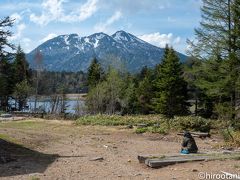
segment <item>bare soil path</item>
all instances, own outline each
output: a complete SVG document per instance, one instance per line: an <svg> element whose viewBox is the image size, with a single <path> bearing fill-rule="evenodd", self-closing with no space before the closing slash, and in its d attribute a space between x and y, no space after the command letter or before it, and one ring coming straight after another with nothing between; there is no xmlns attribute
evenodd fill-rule
<svg viewBox="0 0 240 180"><path fill-rule="evenodd" d="M177 153L180 147L181 137L174 134L165 136L158 134L135 134L133 130L120 127L86 126L75 126L71 121L49 121L38 119L28 120L12 122L0 122L0 138L19 144L23 145L18 152L14 152L17 161L10 162L6 164L0 164L0 178L5 180L10 179L45 179L53 180L58 179L60 180L103 179L161 179L165 180L172 179L194 179L198 179L199 172L216 173L223 171L231 173L236 173L240 172L240 162L235 160L200 162L194 162L174 165L158 169L152 169L138 163L137 155L142 154L154 154ZM204 140L200 139L196 140L201 152L212 151L212 147L222 140L214 136L213 139L208 138Z"/></svg>

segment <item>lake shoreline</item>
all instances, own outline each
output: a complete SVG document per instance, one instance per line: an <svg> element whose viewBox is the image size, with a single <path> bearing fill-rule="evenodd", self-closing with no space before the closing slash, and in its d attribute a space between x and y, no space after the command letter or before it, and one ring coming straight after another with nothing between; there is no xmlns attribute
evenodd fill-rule
<svg viewBox="0 0 240 180"><path fill-rule="evenodd" d="M74 94L65 94L66 98L65 100L74 100L72 101L76 100L75 101L79 100L84 101L86 99L87 93L83 93L77 94L78 93ZM50 100L50 97L55 95L58 96L62 96L62 94L54 94L50 95L38 95L38 101L43 101ZM35 100L35 96L30 96L29 99L30 101L34 101Z"/></svg>

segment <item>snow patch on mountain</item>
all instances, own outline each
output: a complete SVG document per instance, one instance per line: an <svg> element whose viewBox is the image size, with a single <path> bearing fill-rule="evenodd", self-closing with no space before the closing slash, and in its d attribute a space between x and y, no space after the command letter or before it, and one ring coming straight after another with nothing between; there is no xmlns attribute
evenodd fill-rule
<svg viewBox="0 0 240 180"><path fill-rule="evenodd" d="M30 66L34 67L34 56L38 50L43 54L43 58L44 66L47 70L54 71L86 71L92 60L95 56L99 61L100 63L105 64L109 67L109 61L113 61L119 58L118 66L121 66L121 62L130 72L135 72L140 70L144 66L153 67L160 62L164 52L164 49L154 46L142 40L131 34L124 31L118 31L110 36L106 34L102 33L96 33L89 36L83 37L78 36L77 34L61 35L45 42L39 46L27 55L27 59L29 62ZM178 53L179 56L182 61L186 59L185 55Z"/></svg>
<svg viewBox="0 0 240 180"><path fill-rule="evenodd" d="M97 48L98 46L99 39L95 39L95 43L93 44L94 48Z"/></svg>
<svg viewBox="0 0 240 180"><path fill-rule="evenodd" d="M67 35L66 35L62 38L64 38L64 41L66 45L69 45L70 44L68 40L69 36Z"/></svg>

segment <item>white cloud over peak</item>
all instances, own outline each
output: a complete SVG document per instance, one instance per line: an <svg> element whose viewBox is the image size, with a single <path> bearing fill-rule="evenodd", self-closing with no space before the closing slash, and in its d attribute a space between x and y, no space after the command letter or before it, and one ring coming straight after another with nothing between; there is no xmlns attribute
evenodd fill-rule
<svg viewBox="0 0 240 180"><path fill-rule="evenodd" d="M49 34L38 42L42 43L57 36L57 34L51 33Z"/></svg>
<svg viewBox="0 0 240 180"><path fill-rule="evenodd" d="M91 17L98 9L97 4L99 0L88 0L83 4L76 10L74 10L67 14L64 13L63 3L67 3L67 1L65 0L44 0L42 4L41 3L42 10L41 15L37 15L33 12L30 16L30 20L33 22L42 26L46 25L51 22L53 21L68 22L72 22L83 21Z"/></svg>
<svg viewBox="0 0 240 180"><path fill-rule="evenodd" d="M10 39L10 41L13 41L21 38L22 37L22 33L23 31L26 27L27 26L23 23L19 24L16 26L16 33L8 39Z"/></svg>
<svg viewBox="0 0 240 180"><path fill-rule="evenodd" d="M44 0L42 4L41 5L43 10L40 16L35 15L34 13L30 15L30 20L35 23L44 26L42 25L47 25L48 23L61 17L63 12L62 6L63 0Z"/></svg>
<svg viewBox="0 0 240 180"><path fill-rule="evenodd" d="M99 32L102 31L106 31L108 27L114 23L115 22L119 20L123 16L121 11L116 11L113 15L106 20L106 22L102 23L104 22L99 23L95 25L94 29Z"/></svg>
<svg viewBox="0 0 240 180"><path fill-rule="evenodd" d="M164 34L160 34L159 32L155 32L157 33L146 34L139 36L139 38L149 43L159 47L163 48L167 45L165 44L173 45L171 46L177 45L181 42L181 38L179 37L174 37L172 33Z"/></svg>
<svg viewBox="0 0 240 180"><path fill-rule="evenodd" d="M27 54L28 53L30 52L32 47L31 46L31 41L32 43L31 39L27 38L23 38L21 42L23 43L22 46Z"/></svg>
<svg viewBox="0 0 240 180"><path fill-rule="evenodd" d="M88 0L86 3L81 6L78 18L81 22L82 21L90 17L96 12L98 8L97 6L98 0Z"/></svg>

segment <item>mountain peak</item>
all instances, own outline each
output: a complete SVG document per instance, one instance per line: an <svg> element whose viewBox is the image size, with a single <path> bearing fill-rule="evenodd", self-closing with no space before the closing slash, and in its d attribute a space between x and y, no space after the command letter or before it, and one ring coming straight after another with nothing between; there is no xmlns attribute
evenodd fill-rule
<svg viewBox="0 0 240 180"><path fill-rule="evenodd" d="M99 40L107 36L108 36L108 35L102 32L98 32L100 33L95 33L87 37L91 38L95 38Z"/></svg>
<svg viewBox="0 0 240 180"><path fill-rule="evenodd" d="M31 67L34 67L34 58L37 48L42 52L44 60L44 65L46 70L55 71L80 71L78 70L86 71L90 64L92 59L96 57L103 66L109 66L110 56L114 57L119 58L119 63L123 63L130 72L136 72L140 70L143 66L154 67L158 63L160 63L159 59L163 56L164 49L154 46L142 40L131 34L121 30L116 32L110 36L102 32L93 34L89 36L81 37L76 34L62 35L45 42L39 46L27 55L27 59ZM182 62L187 57L179 53L178 54Z"/></svg>
<svg viewBox="0 0 240 180"><path fill-rule="evenodd" d="M130 34L122 30L121 30L119 31L118 31L112 35L113 39L117 41L130 41L131 39Z"/></svg>
<svg viewBox="0 0 240 180"><path fill-rule="evenodd" d="M115 34L119 34L127 36L130 34L122 30L118 30L120 31L116 31L113 35Z"/></svg>

